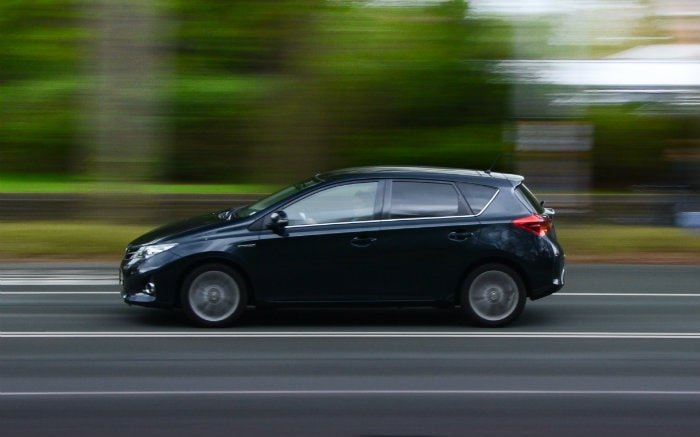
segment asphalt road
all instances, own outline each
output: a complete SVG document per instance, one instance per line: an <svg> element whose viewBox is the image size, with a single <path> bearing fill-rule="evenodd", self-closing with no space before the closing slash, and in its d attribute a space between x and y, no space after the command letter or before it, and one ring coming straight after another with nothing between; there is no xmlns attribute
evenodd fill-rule
<svg viewBox="0 0 700 437"><path fill-rule="evenodd" d="M489 330L466 325L456 311L425 309L249 311L238 328L215 330L192 329L178 313L125 306L119 298L115 270L98 266L0 265L0 436L98 435L102 436L259 435L329 436L600 435L700 435L700 267L602 266L569 266L566 286L560 293L528 304L522 317L507 329Z"/></svg>

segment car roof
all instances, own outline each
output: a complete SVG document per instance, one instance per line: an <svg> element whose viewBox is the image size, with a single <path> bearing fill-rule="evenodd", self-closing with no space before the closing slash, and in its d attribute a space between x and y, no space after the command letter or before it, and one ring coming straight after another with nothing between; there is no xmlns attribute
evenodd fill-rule
<svg viewBox="0 0 700 437"><path fill-rule="evenodd" d="M409 178L432 179L440 179L444 180L478 182L484 183L488 180L501 184L507 181L516 184L520 183L524 178L523 176L512 174L466 169L433 167L413 166L367 166L363 167L357 167L334 170L316 175L317 178L326 181L349 179L378 177L385 178Z"/></svg>

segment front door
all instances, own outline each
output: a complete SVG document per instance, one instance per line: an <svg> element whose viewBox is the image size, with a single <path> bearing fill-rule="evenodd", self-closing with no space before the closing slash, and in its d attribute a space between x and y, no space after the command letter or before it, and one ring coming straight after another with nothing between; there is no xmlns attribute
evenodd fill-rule
<svg viewBox="0 0 700 437"><path fill-rule="evenodd" d="M382 272L378 262L376 247L379 228L377 219L381 204L377 196L379 181L365 181L344 184L321 189L283 208L289 220L285 235L280 235L270 230L263 230L256 245L253 266L253 279L259 295L267 302L356 302L370 299L378 293L379 279Z"/></svg>

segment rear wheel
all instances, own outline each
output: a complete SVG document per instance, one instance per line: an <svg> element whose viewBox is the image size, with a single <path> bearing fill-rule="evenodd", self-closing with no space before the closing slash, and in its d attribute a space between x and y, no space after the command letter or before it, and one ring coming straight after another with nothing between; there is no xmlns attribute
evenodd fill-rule
<svg viewBox="0 0 700 437"><path fill-rule="evenodd" d="M499 264L488 264L475 269L466 279L463 285L461 293L461 306L470 320L482 326L493 327L500 327L509 324L521 314L525 306L526 296L524 284L519 274L509 267Z"/></svg>
<svg viewBox="0 0 700 437"><path fill-rule="evenodd" d="M206 327L222 327L231 325L238 319L245 308L247 303L247 290L243 278L234 270L227 266L218 264L207 264L197 268L189 274L183 284L181 295L181 300L184 312L191 321L198 325Z"/></svg>

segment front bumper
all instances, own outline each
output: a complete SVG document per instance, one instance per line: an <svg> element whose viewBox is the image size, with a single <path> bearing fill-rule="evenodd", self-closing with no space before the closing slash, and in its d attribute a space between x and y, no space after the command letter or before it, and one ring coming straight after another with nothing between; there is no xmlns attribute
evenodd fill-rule
<svg viewBox="0 0 700 437"><path fill-rule="evenodd" d="M159 306L157 302L157 294L155 284L151 276L146 275L130 274L125 273L123 268L120 269L121 296L125 303L131 305L133 304L147 306Z"/></svg>
<svg viewBox="0 0 700 437"><path fill-rule="evenodd" d="M121 295L124 301L128 304L152 304L156 302L155 287L152 282L148 282L146 286L140 291L130 291L127 287L123 286L122 288Z"/></svg>
<svg viewBox="0 0 700 437"><path fill-rule="evenodd" d="M162 308L172 308L177 306L177 276L171 265L159 263L156 267L149 259L136 264L123 262L119 270L119 275L121 287L121 296L126 304Z"/></svg>

